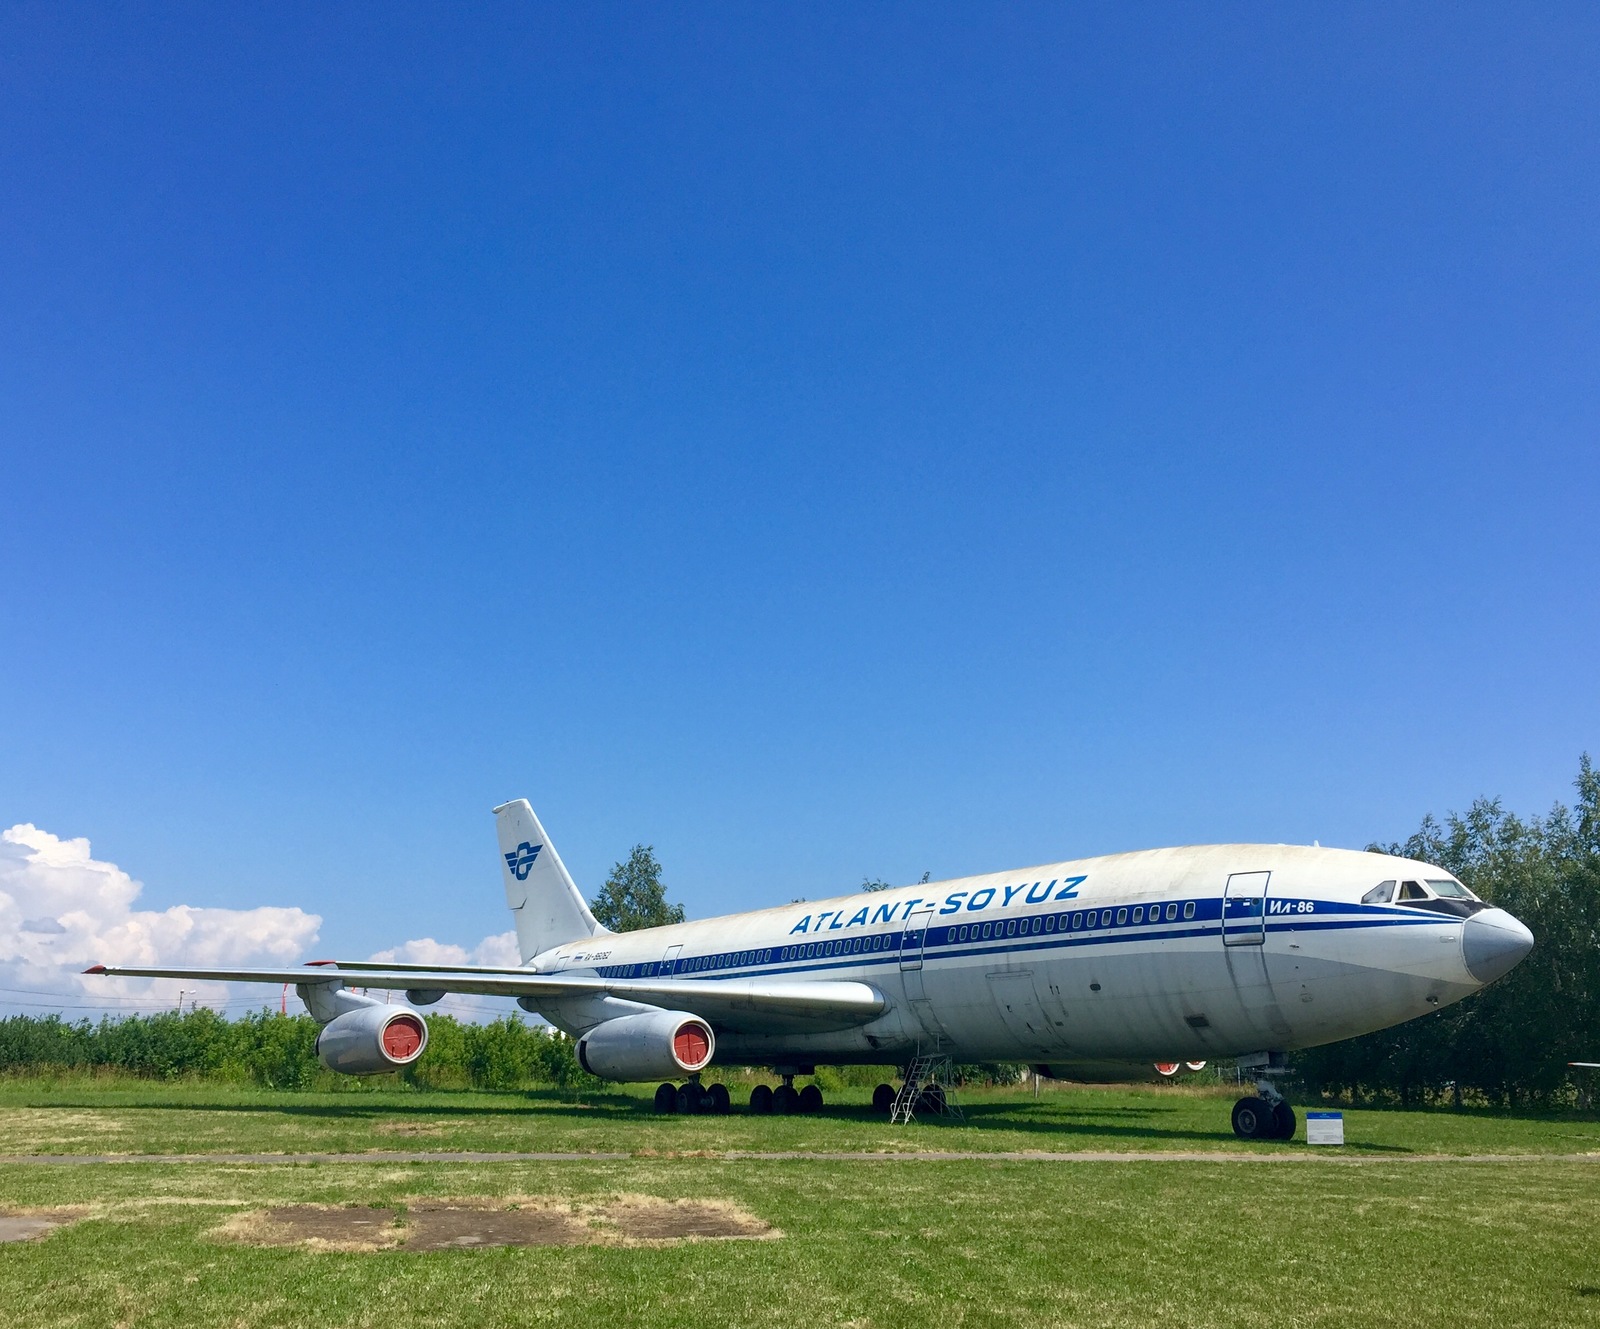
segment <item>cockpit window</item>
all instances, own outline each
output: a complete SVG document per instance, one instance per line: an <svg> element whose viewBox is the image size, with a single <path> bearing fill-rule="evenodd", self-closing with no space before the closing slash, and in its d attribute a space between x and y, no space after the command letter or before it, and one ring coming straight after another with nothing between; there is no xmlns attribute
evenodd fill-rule
<svg viewBox="0 0 1600 1329"><path fill-rule="evenodd" d="M1427 893L1419 882L1412 881L1406 881L1401 886L1398 899L1402 901L1421 900L1428 898Z"/></svg>
<svg viewBox="0 0 1600 1329"><path fill-rule="evenodd" d="M1395 888L1397 883L1393 880L1387 880L1372 888L1362 897L1361 902L1369 904L1388 903L1392 901Z"/></svg>
<svg viewBox="0 0 1600 1329"><path fill-rule="evenodd" d="M1428 879L1427 884L1433 891L1436 896L1443 898L1474 900L1478 898L1470 891L1462 885L1454 880L1448 880Z"/></svg>

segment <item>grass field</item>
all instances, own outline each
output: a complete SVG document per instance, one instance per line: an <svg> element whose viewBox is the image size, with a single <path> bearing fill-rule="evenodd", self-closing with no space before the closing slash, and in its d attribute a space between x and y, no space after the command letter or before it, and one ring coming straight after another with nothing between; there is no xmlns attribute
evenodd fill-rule
<svg viewBox="0 0 1600 1329"><path fill-rule="evenodd" d="M1594 1121L1389 1112L1349 1114L1354 1166L1160 1160L1159 1153L1213 1148L1281 1156L1304 1146L1242 1146L1226 1132L1227 1096L1150 1089L968 1094L968 1123L893 1130L858 1109L805 1119L655 1118L631 1095L597 1097L584 1111L554 1098L463 1093L262 1094L208 1087L10 1084L0 1090L0 1150L10 1153L470 1149L617 1149L635 1156L608 1162L43 1165L0 1164L0 1211L74 1210L80 1220L38 1241L0 1245L0 1324L20 1326L633 1324L657 1326L1199 1325L1600 1325L1600 1164L1553 1157L1600 1150ZM386 1205L402 1211L431 1197L550 1197L575 1201L634 1194L733 1201L780 1230L771 1241L354 1253L237 1244L218 1232L230 1216L282 1204ZM951 1149L1143 1150L1148 1162L730 1160L705 1155L723 1149ZM1413 1161L1426 1154L1527 1153L1516 1162Z"/></svg>

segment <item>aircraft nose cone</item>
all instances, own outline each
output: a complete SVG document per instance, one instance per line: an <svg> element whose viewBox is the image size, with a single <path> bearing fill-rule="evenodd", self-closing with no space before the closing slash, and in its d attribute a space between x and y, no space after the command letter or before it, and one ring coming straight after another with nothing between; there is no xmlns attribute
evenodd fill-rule
<svg viewBox="0 0 1600 1329"><path fill-rule="evenodd" d="M1535 940L1528 928L1506 911L1494 907L1475 914L1466 920L1463 930L1463 958L1469 972L1481 983L1487 984L1505 975L1531 951Z"/></svg>

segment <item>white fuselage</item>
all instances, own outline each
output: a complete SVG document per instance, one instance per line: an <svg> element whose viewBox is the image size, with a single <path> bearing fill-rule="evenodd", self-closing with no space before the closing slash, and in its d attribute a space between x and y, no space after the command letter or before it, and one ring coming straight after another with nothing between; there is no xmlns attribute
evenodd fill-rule
<svg viewBox="0 0 1600 1329"><path fill-rule="evenodd" d="M1394 904L1363 904L1360 899L1382 880L1448 876L1425 863L1356 851L1276 845L1218 845L1143 851L800 904L625 934L604 934L553 948L529 962L538 973L630 978L856 980L882 992L886 1009L870 1023L833 1031L764 1029L756 1021L718 1034L716 1061L726 1064L894 1061L910 1051L935 1049L961 1060L1055 1062L1098 1059L1203 1059L1309 1047L1396 1024L1461 999L1482 987L1462 950L1468 919ZM536 1009L573 1034L640 1007L613 996L540 1001ZM1526 929L1496 909L1478 914L1487 930L1497 918L1526 937Z"/></svg>

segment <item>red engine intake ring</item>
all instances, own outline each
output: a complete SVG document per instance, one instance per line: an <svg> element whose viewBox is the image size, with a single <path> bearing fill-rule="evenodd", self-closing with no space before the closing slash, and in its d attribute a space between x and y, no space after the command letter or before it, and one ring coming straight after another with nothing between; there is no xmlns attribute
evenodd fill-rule
<svg viewBox="0 0 1600 1329"><path fill-rule="evenodd" d="M697 1021L685 1021L673 1035L673 1050L676 1057L686 1070L691 1072L701 1070L710 1059L712 1044L711 1032Z"/></svg>
<svg viewBox="0 0 1600 1329"><path fill-rule="evenodd" d="M421 1053L425 1040L425 1030L419 1017L406 1012L400 1012L385 1024L381 1034L383 1052L394 1061L403 1064L415 1059Z"/></svg>

